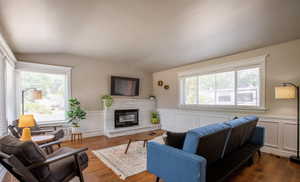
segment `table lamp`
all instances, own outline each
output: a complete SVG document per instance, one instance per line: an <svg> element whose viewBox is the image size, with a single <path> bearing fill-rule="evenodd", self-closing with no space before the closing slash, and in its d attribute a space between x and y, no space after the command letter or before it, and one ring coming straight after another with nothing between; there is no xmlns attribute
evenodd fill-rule
<svg viewBox="0 0 300 182"><path fill-rule="evenodd" d="M19 120L18 128L19 126L19 128L23 128L22 133L22 135L20 139L22 141L27 141L31 140L31 132L30 127L36 126L35 125L35 120L33 115L22 115Z"/></svg>
<svg viewBox="0 0 300 182"><path fill-rule="evenodd" d="M283 83L281 86L275 87L275 98L278 99L297 99L297 155L295 156L291 156L290 159L293 162L300 164L299 147L299 121L299 86L296 85L292 83Z"/></svg>

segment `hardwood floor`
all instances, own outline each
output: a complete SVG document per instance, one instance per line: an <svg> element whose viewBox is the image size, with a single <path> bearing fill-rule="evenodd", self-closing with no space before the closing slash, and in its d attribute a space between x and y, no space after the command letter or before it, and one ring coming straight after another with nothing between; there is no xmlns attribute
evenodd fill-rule
<svg viewBox="0 0 300 182"><path fill-rule="evenodd" d="M282 158L267 154L263 154L261 158L256 160L255 164L250 167L246 167L238 171L233 175L229 179L227 182L300 182L300 165L289 162L289 160L285 158ZM110 139L103 136L98 136L100 137L95 137L83 139L83 144L74 144L67 142L62 145L76 148L85 147L89 148L88 154L89 158L89 166L84 172L84 177L86 182L124 182L107 167L95 156L92 154L91 150L94 150L127 143L129 137L118 137ZM137 175L130 177L124 181L128 182L155 182L155 176L147 172L144 172ZM4 182L11 182L15 181L8 174Z"/></svg>

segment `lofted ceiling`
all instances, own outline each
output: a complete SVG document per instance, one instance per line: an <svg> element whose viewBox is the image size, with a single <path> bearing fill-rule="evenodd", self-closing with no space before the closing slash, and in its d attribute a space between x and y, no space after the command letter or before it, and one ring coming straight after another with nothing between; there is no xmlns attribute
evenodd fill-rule
<svg viewBox="0 0 300 182"><path fill-rule="evenodd" d="M115 63L121 62L141 67L150 71L157 71L190 63L240 52L295 39L300 38L300 0L228 0L224 1L216 0L41 0L0 0L0 25L7 41L14 53L66 53L94 58L100 61L107 61Z"/></svg>

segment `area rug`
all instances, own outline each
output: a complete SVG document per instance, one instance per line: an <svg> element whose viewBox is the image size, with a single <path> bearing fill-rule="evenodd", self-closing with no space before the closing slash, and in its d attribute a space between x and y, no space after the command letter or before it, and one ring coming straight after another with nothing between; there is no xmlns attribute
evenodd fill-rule
<svg viewBox="0 0 300 182"><path fill-rule="evenodd" d="M132 142L127 153L128 154L124 154L127 144L125 144L108 148L92 151L97 157L117 174L120 178L124 180L128 177L137 174L146 170L147 155L146 146L144 149L143 144L143 142ZM160 136L152 140L162 144L164 139Z"/></svg>

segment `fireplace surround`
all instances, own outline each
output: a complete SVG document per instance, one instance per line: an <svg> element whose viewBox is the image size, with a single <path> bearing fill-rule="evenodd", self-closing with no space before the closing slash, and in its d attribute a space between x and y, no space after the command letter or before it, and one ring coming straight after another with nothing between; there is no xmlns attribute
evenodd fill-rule
<svg viewBox="0 0 300 182"><path fill-rule="evenodd" d="M115 110L114 112L115 128L126 127L134 126L139 124L139 110L137 109L127 109L125 110Z"/></svg>
<svg viewBox="0 0 300 182"><path fill-rule="evenodd" d="M103 116L104 124L103 128L104 132L104 135L110 138L110 137L114 137L134 134L142 132L150 131L155 130L160 128L160 124L152 124L151 121L151 112L157 111L156 110L156 104L155 100L146 99L140 98L119 98L117 97L113 99L113 103L110 107L106 107L104 103L104 107ZM115 127L115 115L117 110L138 110L138 114L136 118L137 122L133 125L131 122L131 126L123 126L127 123L122 123L123 127ZM126 117L125 120L123 118L122 122L126 120Z"/></svg>

